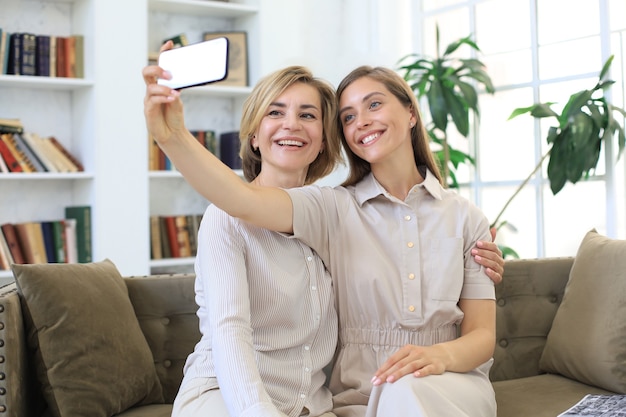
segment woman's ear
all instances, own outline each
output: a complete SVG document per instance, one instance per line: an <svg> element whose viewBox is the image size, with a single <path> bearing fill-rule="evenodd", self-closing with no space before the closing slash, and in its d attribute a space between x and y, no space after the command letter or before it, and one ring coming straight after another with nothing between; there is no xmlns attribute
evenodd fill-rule
<svg viewBox="0 0 626 417"><path fill-rule="evenodd" d="M258 149L258 142L256 136L257 135L253 135L250 140L250 143L254 151L257 151Z"/></svg>

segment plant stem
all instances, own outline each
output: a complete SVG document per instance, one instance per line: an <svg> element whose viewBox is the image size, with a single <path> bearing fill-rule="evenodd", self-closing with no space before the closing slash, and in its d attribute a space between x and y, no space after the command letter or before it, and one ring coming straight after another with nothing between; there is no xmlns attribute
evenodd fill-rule
<svg viewBox="0 0 626 417"><path fill-rule="evenodd" d="M497 227L498 222L501 217L506 209L523 188L530 180L534 175L541 167L546 158L550 155L552 149L549 149L543 156L534 169L527 177L518 187L513 195L508 199L506 203L490 226L490 227Z"/></svg>
<svg viewBox="0 0 626 417"><path fill-rule="evenodd" d="M444 183L448 185L449 171L450 153L446 134L443 132L444 133L444 137L442 142L443 144L444 158L443 169L443 173Z"/></svg>

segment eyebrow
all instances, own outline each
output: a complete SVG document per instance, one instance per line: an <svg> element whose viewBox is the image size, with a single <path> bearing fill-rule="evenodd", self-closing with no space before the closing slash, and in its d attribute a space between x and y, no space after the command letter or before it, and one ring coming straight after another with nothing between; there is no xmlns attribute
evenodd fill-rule
<svg viewBox="0 0 626 417"><path fill-rule="evenodd" d="M364 96L361 102L365 102L375 95L380 95L385 96L385 94L383 92L375 91ZM353 106L347 106L343 108L342 108L339 110L339 114L341 114L349 109L353 108L351 107Z"/></svg>
<svg viewBox="0 0 626 417"><path fill-rule="evenodd" d="M312 104L303 104L299 106L299 109L312 109L319 110L318 107ZM270 107L273 106L282 108L286 108L288 106L284 103L280 102L272 102L271 104L270 102Z"/></svg>

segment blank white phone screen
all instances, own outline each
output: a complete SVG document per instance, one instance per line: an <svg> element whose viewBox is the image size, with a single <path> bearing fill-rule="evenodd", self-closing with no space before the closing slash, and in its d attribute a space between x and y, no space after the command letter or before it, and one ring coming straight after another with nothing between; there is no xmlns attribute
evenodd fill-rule
<svg viewBox="0 0 626 417"><path fill-rule="evenodd" d="M165 51L160 54L158 63L160 67L168 71L172 74L172 79L168 80L162 79L157 80L159 84L168 86L174 89L179 89L202 85L223 80L227 77L228 69L228 39L224 37L214 39Z"/></svg>

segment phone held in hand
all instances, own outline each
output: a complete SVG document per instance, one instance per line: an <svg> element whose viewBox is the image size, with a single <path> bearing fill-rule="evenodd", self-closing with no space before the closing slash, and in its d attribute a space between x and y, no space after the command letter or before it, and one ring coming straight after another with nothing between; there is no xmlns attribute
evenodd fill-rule
<svg viewBox="0 0 626 417"><path fill-rule="evenodd" d="M171 80L161 79L158 80L158 84L165 85L178 90L191 87L204 85L224 80L228 74L228 39L225 37L221 37L210 40L164 51L159 56L158 65L165 70L170 72L172 76Z"/></svg>

